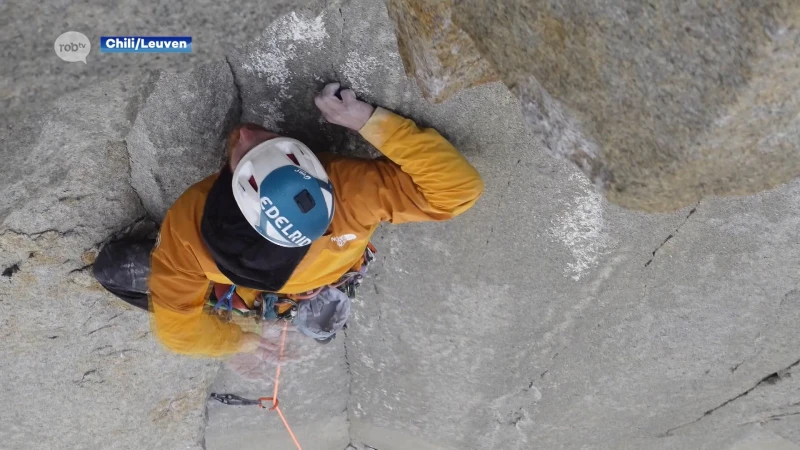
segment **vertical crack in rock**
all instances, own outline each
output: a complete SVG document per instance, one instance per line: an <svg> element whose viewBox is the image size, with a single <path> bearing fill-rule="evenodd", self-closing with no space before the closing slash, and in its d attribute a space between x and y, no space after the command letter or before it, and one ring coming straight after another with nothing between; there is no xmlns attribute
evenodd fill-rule
<svg viewBox="0 0 800 450"><path fill-rule="evenodd" d="M685 219L676 227L674 231L667 236L660 245L651 252L652 256L644 265L644 267L648 267L651 263L652 264L657 253L668 241L675 237L679 230L687 223L690 218L696 211L700 203L699 200L689 212Z"/></svg>
<svg viewBox="0 0 800 450"><path fill-rule="evenodd" d="M206 433L210 419L209 415L208 400L211 394L213 381L219 376L220 367L221 368L223 363L219 361L212 363L216 365L216 374L209 377L205 386L204 397L206 400L203 406L203 411L201 417L201 422L199 426L199 434L197 443L200 448L204 450L206 449Z"/></svg>
<svg viewBox="0 0 800 450"><path fill-rule="evenodd" d="M346 330L344 330L343 349L344 347L344 360L346 368L348 384L348 390L347 399L344 411L347 424L348 438L350 442L353 442L352 429L350 418L350 406L353 395L352 389L353 379L349 358L348 345L348 334Z"/></svg>
<svg viewBox="0 0 800 450"><path fill-rule="evenodd" d="M127 174L128 176L128 184L130 187L138 202L138 205L141 210L145 212L145 216L147 216L147 210L144 205L144 202L142 196L136 187L133 181L133 176L132 171L133 163L132 159L131 154L128 148L128 144L127 140L121 140L120 143L122 149L127 157L126 159L128 166ZM138 221L142 219L137 219Z"/></svg>
<svg viewBox="0 0 800 450"><path fill-rule="evenodd" d="M238 118L237 123L240 122L243 114L244 102L243 103L242 89L241 85L236 73L233 68L228 56L226 54L225 58L225 62L231 74L233 81L234 87L236 91L237 97L237 105L235 106L238 110Z"/></svg>
<svg viewBox="0 0 800 450"><path fill-rule="evenodd" d="M341 20L340 25L338 44L339 48L336 54L341 55L345 47L345 39L344 35L345 29L345 18L341 6L337 8ZM338 69L341 61L337 59L333 59L331 63L333 75L334 75L335 79L341 81L342 77Z"/></svg>
<svg viewBox="0 0 800 450"><path fill-rule="evenodd" d="M201 419L200 430L201 430L198 441L198 445L202 450L206 450L206 431L208 427L209 419L208 400L203 407L203 413ZM209 396L210 394L210 384L209 387Z"/></svg>
<svg viewBox="0 0 800 450"><path fill-rule="evenodd" d="M711 415L718 410L732 403L741 398L746 396L758 388L764 385L771 385L780 381L786 373L790 371L795 367L800 366L800 359L785 368L767 375L760 380L753 386L745 391L725 401L719 405L707 411L702 415L696 419L672 428L661 434L657 437L667 437L672 436L675 431L697 423L706 417Z"/></svg>
<svg viewBox="0 0 800 450"><path fill-rule="evenodd" d="M347 427L348 438L351 443L353 442L352 427L350 416L350 406L353 399L353 378L350 361L350 357L348 345L349 335L344 329L343 349L344 347L344 360L346 368L348 388L346 404L344 410ZM338 41L338 49L334 49L333 54L342 55L346 46L345 40L345 16L343 12L343 5L339 5L336 9L340 17L340 23ZM331 63L332 73L336 81L342 82L342 74L339 73L339 66L342 64L340 58L332 58ZM336 148L340 147L344 140L344 135L341 135L335 145Z"/></svg>

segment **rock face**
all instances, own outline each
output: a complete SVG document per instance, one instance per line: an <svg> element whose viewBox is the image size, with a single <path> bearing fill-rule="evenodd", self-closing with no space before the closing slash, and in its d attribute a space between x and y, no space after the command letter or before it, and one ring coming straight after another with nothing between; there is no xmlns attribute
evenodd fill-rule
<svg viewBox="0 0 800 450"><path fill-rule="evenodd" d="M0 135L3 144L1 174L4 194L0 199L0 311L4 341L0 353L3 364L0 379L9 407L0 411L0 430L4 448L202 448L204 408L208 387L218 371L218 362L188 359L167 353L151 338L147 315L106 293L92 277L91 265L102 242L144 220L147 214L131 185L126 137L147 94L153 88L150 81L123 77L64 97L44 109L45 113L20 118Z"/></svg>
<svg viewBox="0 0 800 450"><path fill-rule="evenodd" d="M238 123L241 112L238 91L233 82L233 76L225 60L216 63L208 64L186 74L161 73L138 113L132 129L126 140L131 161L131 181L149 215L156 220L162 219L168 209L181 193L193 183L202 179L221 167L224 160L226 139L232 127Z"/></svg>
<svg viewBox="0 0 800 450"><path fill-rule="evenodd" d="M497 75L486 60L481 56L471 38L463 31L453 24L451 17L452 1L422 0L387 0L387 6L390 17L395 25L399 51L408 75L415 77L424 97L438 103L445 100L460 90L497 80Z"/></svg>
<svg viewBox="0 0 800 450"><path fill-rule="evenodd" d="M419 2L388 2L399 24L397 32L407 70L427 86L430 72L456 70L460 64L473 64L474 54L448 59L429 57L425 43L429 35L447 36L439 41L457 40L465 30L481 53L522 102L528 121L553 155L574 161L614 204L647 211L668 211L687 206L708 195L742 195L770 189L799 175L798 144L800 136L800 68L800 3L776 0L684 3L675 1L647 4L634 0L613 0L585 3L538 0L454 0L453 22L436 19L450 15L443 3L436 9L418 8Z"/></svg>
<svg viewBox="0 0 800 450"><path fill-rule="evenodd" d="M793 181L769 192L742 198L708 199L671 214L644 214L612 205L572 163L553 158L537 143L547 140L548 123L531 124L516 96L499 82L478 86L437 105L425 100L414 80L406 76L387 8L371 0L348 0L282 17L227 59L178 77L164 74L144 79L124 78L67 96L0 132L4 196L0 196L0 310L4 340L0 381L10 405L0 412L0 430L4 448L293 448L275 412L205 402L210 390L254 397L272 395L272 369L254 366L245 378L219 362L171 355L154 342L145 315L108 295L91 279L90 265L99 247L110 238L159 214L185 187L218 168L224 131L239 117L305 140L316 148L367 156L376 152L358 137L321 122L311 100L325 81L340 80L370 100L439 130L480 170L488 188L475 208L451 222L383 226L373 238L379 256L361 290L348 331L328 345L290 341L301 359L282 369L280 404L304 449L574 449L796 449L800 444L800 286L800 248L797 244L800 183Z"/></svg>
<svg viewBox="0 0 800 450"><path fill-rule="evenodd" d="M158 69L173 73L181 73L211 62L222 61L227 51L259 34L266 24L304 4L307 0L240 0L233 9L226 3L202 2L179 2L167 4L143 4L134 0L123 0L112 5L96 0L81 3L23 2L0 2L0 15L3 19L0 40L8 45L0 50L0 58L5 62L0 68L0 128L13 123L25 112L35 112L66 93L114 79L123 74L143 78L151 70ZM167 58L164 54L142 54L135 56L96 52L100 36L143 32L148 30L166 35L192 36L195 43L194 53ZM53 41L67 29L85 33L95 47L86 64L66 64L54 56Z"/></svg>

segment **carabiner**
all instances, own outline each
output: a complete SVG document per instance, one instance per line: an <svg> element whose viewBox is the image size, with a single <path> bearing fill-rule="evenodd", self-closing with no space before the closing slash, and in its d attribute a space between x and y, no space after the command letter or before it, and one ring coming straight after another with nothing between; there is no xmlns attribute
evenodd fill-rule
<svg viewBox="0 0 800 450"><path fill-rule="evenodd" d="M269 397L262 397L258 399L258 404L260 408L265 409L274 410L278 408L279 404L279 402L277 398ZM263 404L267 401L271 402L271 407L268 407Z"/></svg>
<svg viewBox="0 0 800 450"><path fill-rule="evenodd" d="M218 401L224 404L229 405L237 406L246 405L257 405L261 406L261 399L255 400L248 399L232 394L223 394L211 393L210 398Z"/></svg>

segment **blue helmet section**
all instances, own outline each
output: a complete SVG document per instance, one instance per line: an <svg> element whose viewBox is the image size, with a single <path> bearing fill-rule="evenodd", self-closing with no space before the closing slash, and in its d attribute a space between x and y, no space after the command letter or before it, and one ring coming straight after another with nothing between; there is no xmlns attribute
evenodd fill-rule
<svg viewBox="0 0 800 450"><path fill-rule="evenodd" d="M256 228L259 233L272 242L285 247L305 246L322 236L326 231L333 217L333 189L331 183L326 183L312 176L298 166L287 165L270 172L259 184L259 193L261 209L260 222ZM327 202L323 190L330 194Z"/></svg>

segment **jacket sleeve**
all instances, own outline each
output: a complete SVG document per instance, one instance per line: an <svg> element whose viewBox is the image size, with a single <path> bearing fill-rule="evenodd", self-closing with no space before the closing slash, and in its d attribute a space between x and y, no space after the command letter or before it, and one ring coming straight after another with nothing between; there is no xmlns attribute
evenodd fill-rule
<svg viewBox="0 0 800 450"><path fill-rule="evenodd" d="M162 343L170 349L178 353L199 355L218 356L237 352L241 346L242 330L238 325L221 321L218 317L203 313L204 303L210 284L194 255L190 244L184 241L176 227L194 221L176 220L175 213L171 208L162 225L158 243L151 256L150 294L151 328ZM180 207L176 201L175 209Z"/></svg>
<svg viewBox="0 0 800 450"><path fill-rule="evenodd" d="M482 194L484 187L483 181L476 170L449 142L433 129L419 129L413 121L401 117L382 108L376 108L374 114L360 131L361 135L378 149L386 157L373 160L347 160L347 166L342 168L345 176L339 196L360 224L369 225L384 222L398 223L441 220L446 220L456 216L470 208Z"/></svg>

